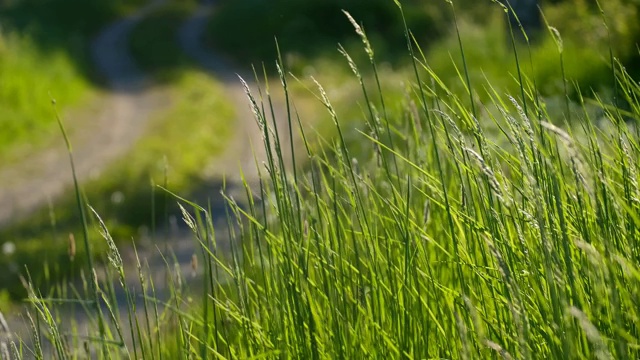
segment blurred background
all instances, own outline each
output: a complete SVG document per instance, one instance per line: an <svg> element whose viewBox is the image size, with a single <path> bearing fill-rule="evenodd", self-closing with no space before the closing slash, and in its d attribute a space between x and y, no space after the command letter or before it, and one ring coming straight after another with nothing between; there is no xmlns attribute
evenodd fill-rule
<svg viewBox="0 0 640 360"><path fill-rule="evenodd" d="M369 35L389 101L391 116L400 116L407 97L410 61L401 13L393 0L234 0L203 3L193 0L0 0L0 195L2 214L0 267L9 271L0 272L0 304L10 304L25 294L17 277L27 264L36 283L76 276L83 254L69 255L69 234L79 235L79 219L63 140L56 118L57 112L67 128L79 169L84 198L104 217L116 240L128 247L133 239L154 241L180 220L173 198L156 188L158 184L184 197L204 200L219 197L220 168L233 169L241 156L228 148L247 147L237 135L247 124L234 73L267 75L275 100L282 99L276 66L276 38L287 73L300 80L290 84L301 120L319 136L331 136L322 107L309 90L312 76L325 85L334 104L357 129L361 118L359 86L337 44L341 44L367 76L367 53L342 9L348 11ZM549 111L561 124L569 114L580 97L611 99L614 93L610 53L637 79L640 75L640 0L512 0L510 4L487 0L403 0L402 5L407 26L423 53L418 57L462 97L467 89L460 75L466 63L474 89L488 89L475 95L476 101L519 92L515 54L519 56L524 77L537 84L537 90L547 101ZM104 254L105 245L95 231L95 253ZM504 10L511 5L517 17ZM353 140L356 153L361 145ZM460 41L466 58L462 61Z"/></svg>

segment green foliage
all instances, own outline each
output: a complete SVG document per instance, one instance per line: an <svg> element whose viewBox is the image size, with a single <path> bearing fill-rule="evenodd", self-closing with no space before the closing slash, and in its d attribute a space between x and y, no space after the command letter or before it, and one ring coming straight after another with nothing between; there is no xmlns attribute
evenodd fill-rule
<svg viewBox="0 0 640 360"><path fill-rule="evenodd" d="M0 111L0 148L0 159L7 161L11 159L11 151L24 143L36 144L52 136L56 131L51 100L55 99L61 107L66 108L86 98L91 86L78 70L69 56L62 51L42 52L30 37L11 33L0 32Z"/></svg>
<svg viewBox="0 0 640 360"><path fill-rule="evenodd" d="M568 82L566 91L568 96L577 101L578 94L606 93L612 88L611 73L608 59L602 55L607 51L607 47L584 46L570 37L562 36L562 59L566 72L562 72L561 57L556 44L550 33L539 35L537 41L529 45L517 43L516 50L521 60L519 66L524 76L536 84L536 90L544 97L560 96L565 94L564 80ZM489 84L500 92L516 93L519 87L514 49L510 43L504 16L501 12L494 12L489 15L493 20L490 26L482 27L464 20L459 23L459 29L464 47L465 59L469 67L470 80L480 98L487 99L492 95L488 88ZM426 54L427 62L447 85L459 95L466 93L466 82L458 76L464 70L463 61L459 55L457 35L452 34L441 41L434 43ZM550 22L550 26L556 25Z"/></svg>
<svg viewBox="0 0 640 360"><path fill-rule="evenodd" d="M639 55L637 45L640 40L640 24L638 20L640 13L640 2L633 0L614 0L604 1L574 0L566 0L564 1L557 1L544 7L545 14L551 23L558 28L565 38L570 38L581 46L590 47L606 48L610 46L616 55L624 62L630 59L637 59Z"/></svg>
<svg viewBox="0 0 640 360"><path fill-rule="evenodd" d="M4 163L20 156L15 152L26 144L37 145L51 137L56 130L51 103L52 98L57 101L59 108L66 109L78 104L91 93L91 80L96 79L89 56L89 45L96 32L109 21L143 2L139 0L134 2L117 0L92 1L72 0L23 0L0 3L0 79L0 129L0 159Z"/></svg>
<svg viewBox="0 0 640 360"><path fill-rule="evenodd" d="M288 0L262 1L246 0L244 1L228 1L220 5L213 17L209 31L209 41L230 55L241 64L258 64L264 61L271 63L276 58L275 47L275 37L284 51L299 54L306 58L333 53L338 42L347 43L355 38L353 28L341 10L348 11L361 23L372 38L381 58L392 59L406 48L400 13L392 1L384 0L359 0L355 1L333 0L328 1ZM418 38L425 41L435 38L447 31L450 17L450 12L444 2L440 3L417 1L403 1L408 23Z"/></svg>
<svg viewBox="0 0 640 360"><path fill-rule="evenodd" d="M152 224L166 222L167 211L175 212L175 202L169 201L164 193L154 188L158 184L180 193L188 194L198 189L207 180L202 177L202 169L224 149L226 140L232 133L234 112L227 102L222 87L201 73L189 72L182 74L169 97L174 103L164 114L157 114L146 133L145 137L138 142L127 156L111 165L106 171L107 175L82 185L86 202L102 214L110 214L103 219L110 227L118 243L130 242L131 238L155 231ZM0 239L16 243L16 252L11 256L0 256L0 265L11 270L0 275L0 285L9 289L14 299L20 299L24 294L24 289L18 278L26 265L33 277L33 285L41 290L49 288L51 284L77 275L86 256L80 253L74 261L68 257L68 234L73 233L80 240L82 226L76 210L76 199L70 194L56 202L52 208L43 210L21 223L0 231ZM104 253L104 243L95 240L100 236L96 230L90 234L97 255Z"/></svg>
<svg viewBox="0 0 640 360"><path fill-rule="evenodd" d="M44 54L61 52L68 56L86 77L90 78L93 74L91 68L91 61L89 57L88 47L93 37L107 23L146 2L146 0L135 0L131 1L119 0L97 0L93 1L73 0L20 0L12 1L7 5L0 5L0 17L5 31L10 30L29 37L38 51Z"/></svg>
<svg viewBox="0 0 640 360"><path fill-rule="evenodd" d="M258 65L266 61L269 71L275 55L275 37L284 53L285 63L300 71L317 61L317 57L337 58L336 43L341 41L347 49L352 49L357 37L340 9L348 10L358 22L362 24L376 50L376 57L381 62L389 61L398 66L406 64L406 45L399 11L391 1L303 1L291 0L261 1L246 0L224 2L213 16L209 31L209 42L241 63ZM449 53L459 54L456 32L452 30L455 11L473 72L474 84L485 83L483 70L496 88L512 90L518 86L512 80L512 76L503 76L506 68L511 75L515 74L514 55L504 13L496 1L452 1L453 6L446 2L401 1L411 33L428 55L428 59L446 82L448 78L458 78ZM595 1L577 0L542 1L541 6L549 25L557 29L567 49L565 61L569 63L567 81L576 82L581 92L588 93L612 88L607 52L610 46L615 56L629 67L633 76L637 78L638 47L640 32L638 19L639 3L633 0L601 1L603 17ZM564 87L558 87L559 75L558 55L549 36L547 29L543 27L539 35L531 38L531 50L536 66L527 72L527 76L536 81L544 95L564 95ZM530 67L527 46L518 44L522 67ZM515 38L520 39L520 31L517 27L513 29ZM570 97L575 95L574 86L569 86ZM447 82L454 90L460 87L452 82ZM364 59L360 56L353 55L356 62Z"/></svg>
<svg viewBox="0 0 640 360"><path fill-rule="evenodd" d="M140 66L157 80L164 83L179 80L181 74L189 63L174 39L180 25L194 9L195 2L185 1L177 2L173 1L153 12L146 17L139 23L131 34L130 45L131 52Z"/></svg>

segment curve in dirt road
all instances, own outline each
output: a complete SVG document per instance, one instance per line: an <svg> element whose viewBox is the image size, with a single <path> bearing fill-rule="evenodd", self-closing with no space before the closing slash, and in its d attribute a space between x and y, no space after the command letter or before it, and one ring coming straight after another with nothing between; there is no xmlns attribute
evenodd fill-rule
<svg viewBox="0 0 640 360"><path fill-rule="evenodd" d="M112 161L126 153L143 132L152 112L162 109L168 103L161 93L150 88L150 80L138 69L129 52L127 39L134 26L148 13L161 5L166 0L156 0L129 17L114 23L97 36L91 47L92 56L97 68L107 81L108 91L101 102L100 111L90 116L79 124L78 128L71 131L71 140L77 175L80 181L96 176ZM16 165L0 170L0 227L4 227L30 214L62 194L72 183L72 175L67 151L63 144L62 135L57 145L33 154Z"/></svg>
<svg viewBox="0 0 640 360"><path fill-rule="evenodd" d="M183 51L212 76L224 83L228 97L233 100L237 113L235 138L230 142L222 156L216 160L216 165L223 173L217 175L236 178L241 169L247 179L251 182L255 182L258 177L256 162L260 164L266 160L266 152L263 142L263 134L251 109L249 101L239 78L240 74L250 87L255 89L256 85L253 79L253 75L246 75L211 49L204 46L204 36L209 18L213 15L216 8L215 2L206 0L180 28L178 36ZM276 115L275 124L278 128L284 157L287 162L289 161L289 145L292 140L288 135L288 122L285 110L285 104L274 102L274 108Z"/></svg>

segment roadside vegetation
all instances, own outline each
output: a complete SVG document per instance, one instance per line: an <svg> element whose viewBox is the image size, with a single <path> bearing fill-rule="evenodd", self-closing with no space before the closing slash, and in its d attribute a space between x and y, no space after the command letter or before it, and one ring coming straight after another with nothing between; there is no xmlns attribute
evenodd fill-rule
<svg viewBox="0 0 640 360"><path fill-rule="evenodd" d="M98 91L95 85L100 79L92 70L89 49L90 41L105 24L135 8L144 1L131 1L26 0L0 2L0 79L0 129L0 163L5 164L18 161L36 146L46 144L58 131L52 113L51 99L55 99L60 110L65 111L97 99Z"/></svg>
<svg viewBox="0 0 640 360"><path fill-rule="evenodd" d="M155 113L143 137L125 157L115 162L96 178L82 185L83 195L103 216L118 242L130 244L132 238L147 236L164 229L169 213L176 214L177 205L168 199L167 194L154 187L159 185L181 194L197 193L209 180L203 170L224 150L226 142L234 133L235 112L221 84L207 74L201 71L182 54L175 37L178 28L192 11L194 3L169 3L146 18L134 29L131 39L131 49L140 67L153 76L165 100L171 104L164 113ZM82 225L73 192L69 192L56 202L18 223L0 230L0 238L16 246L11 255L0 257L0 265L11 270L0 275L1 293L7 307L13 301L23 298L26 292L18 277L27 266L34 281L45 289L62 279L74 279L82 268L75 265L83 260L82 253L72 260L68 256L69 236L81 234ZM104 253L104 247L97 244L94 248L96 256ZM46 118L57 126L50 108ZM43 262L42 249L47 250Z"/></svg>
<svg viewBox="0 0 640 360"><path fill-rule="evenodd" d="M164 176L156 162L183 123L162 122L161 146L142 142L139 162L135 155L108 172L114 175L95 193L68 200L68 209L75 205L91 216L77 231L89 233L86 243L100 244L75 255L79 271L89 274L96 270L94 259L107 257L112 277L102 284L88 275L78 298L64 300L84 305L93 322L85 335L56 321L65 313L52 303L63 295L54 289L44 295L33 281L26 288L35 319L31 342L34 356L117 358L400 358L503 359L526 358L624 359L640 357L638 298L640 294L640 141L640 82L625 66L638 60L637 33L605 25L593 49L585 49L566 22L564 30L554 27L554 12L568 11L566 3L552 6L537 43L518 40L520 29L506 27L504 11L499 6L490 19L498 23L479 36L470 20L460 20L440 41L422 48L404 20L404 12L415 8L388 7L396 13L405 51L391 60L377 54L377 39L370 40L358 17L341 13L360 45L357 50L353 40L335 56L301 58L284 50L272 57L282 72L266 70L282 84L290 114L288 131L299 134L307 151L290 154L270 128L272 104L256 93L247 93L259 123L263 124L267 161L260 165L264 178L257 189L246 185L247 199L228 198L229 252L222 252L215 240L220 235L207 204L196 204L174 195L169 199L182 205L182 215L201 251L191 263L201 285L199 292L188 293L186 281L168 259L170 297L159 299L144 272L126 273L115 241L123 237L117 214L129 214L129 210L101 204L125 183L142 184L149 173ZM197 172L199 162L189 162L188 152L199 154L202 139L174 138L176 157L169 162ZM612 1L621 20L636 8L633 2ZM175 108L186 119L200 118L189 101ZM585 8L590 24L610 24L610 19ZM4 345L19 358L32 355L15 341ZM307 115L323 126L314 132L298 125ZM148 193L126 205L144 214ZM121 285L128 302L122 309L111 295ZM207 107L224 107L224 99L207 93ZM306 166L287 168L285 156L306 160ZM176 181L188 190L191 179L186 176ZM133 277L142 283L138 289L125 284Z"/></svg>

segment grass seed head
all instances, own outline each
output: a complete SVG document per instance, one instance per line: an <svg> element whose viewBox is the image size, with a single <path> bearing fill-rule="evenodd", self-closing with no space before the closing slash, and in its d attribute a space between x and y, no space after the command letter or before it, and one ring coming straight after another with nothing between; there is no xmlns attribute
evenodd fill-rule
<svg viewBox="0 0 640 360"><path fill-rule="evenodd" d="M584 313L576 307L572 306L568 310L568 314L578 320L580 326L583 330L589 341L594 345L596 350L594 354L596 358L602 360L609 359L613 359L613 358L606 345L599 331L598 330Z"/></svg>
<svg viewBox="0 0 640 360"><path fill-rule="evenodd" d="M495 192L497 197L504 201L503 192L501 187L492 169L488 165L485 161L483 157L472 149L468 148L464 148L478 163L483 173L487 176L491 189Z"/></svg>
<svg viewBox="0 0 640 360"><path fill-rule="evenodd" d="M6 320L2 312L0 310L0 333L10 334L10 329Z"/></svg>
<svg viewBox="0 0 640 360"><path fill-rule="evenodd" d="M106 241L109 249L108 258L113 267L118 270L121 271L123 267L123 262L121 256L117 247L113 239L108 230L107 226L94 208L90 206L90 209L94 214L98 220L101 234Z"/></svg>
<svg viewBox="0 0 640 360"><path fill-rule="evenodd" d="M359 35L365 47L365 50L370 60L373 61L374 57L374 52L371 45L365 32L362 28L355 20L347 11L343 10L343 12L347 17L350 22L353 26L355 30L357 35Z"/></svg>
<svg viewBox="0 0 640 360"><path fill-rule="evenodd" d="M486 340L485 343L486 346L491 349L498 353L504 360L512 360L513 358L503 347L496 343L490 340Z"/></svg>
<svg viewBox="0 0 640 360"><path fill-rule="evenodd" d="M8 346L6 342L4 341L0 341L0 354L2 355L2 359L7 359L7 360L11 359Z"/></svg>

